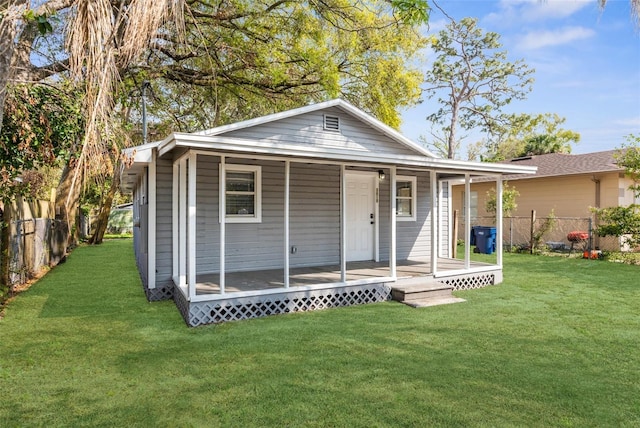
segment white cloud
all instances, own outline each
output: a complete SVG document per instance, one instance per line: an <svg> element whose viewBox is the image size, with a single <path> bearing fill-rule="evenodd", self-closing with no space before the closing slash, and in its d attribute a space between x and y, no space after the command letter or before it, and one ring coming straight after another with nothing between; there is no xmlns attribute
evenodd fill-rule
<svg viewBox="0 0 640 428"><path fill-rule="evenodd" d="M498 23L535 22L542 21L546 22L552 19L562 19L570 16L588 6L593 6L597 0L501 0L499 6L499 11L488 14L484 19L488 22L493 23Z"/></svg>
<svg viewBox="0 0 640 428"><path fill-rule="evenodd" d="M587 39L594 36L596 34L593 30L583 27L567 27L557 30L549 30L530 32L521 38L518 44L518 48L525 50L533 50L551 46L556 46L568 44L575 41Z"/></svg>
<svg viewBox="0 0 640 428"><path fill-rule="evenodd" d="M640 116L633 118L623 118L619 119L614 122L617 126L618 125L633 127L640 128Z"/></svg>
<svg viewBox="0 0 640 428"><path fill-rule="evenodd" d="M531 21L537 21L551 19L561 19L570 16L589 5L593 5L594 0L575 0L571 1L565 0L554 0L540 1L536 0L525 2L527 3L521 12L524 19Z"/></svg>

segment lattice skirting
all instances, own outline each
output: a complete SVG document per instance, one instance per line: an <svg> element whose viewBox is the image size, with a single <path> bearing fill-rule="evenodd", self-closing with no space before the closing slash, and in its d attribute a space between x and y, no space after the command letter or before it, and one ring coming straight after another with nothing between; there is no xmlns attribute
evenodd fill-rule
<svg viewBox="0 0 640 428"><path fill-rule="evenodd" d="M442 283L453 287L454 290L465 290L481 288L489 285L493 285L502 282L502 272L498 270L496 271L477 273L441 278L437 280Z"/></svg>
<svg viewBox="0 0 640 428"><path fill-rule="evenodd" d="M173 284L169 284L157 285L156 288L151 289L147 287L146 282L143 282L143 289L145 293L146 297L149 302L155 301L168 300L172 299L174 294L174 288Z"/></svg>
<svg viewBox="0 0 640 428"><path fill-rule="evenodd" d="M389 300L391 295L391 287L383 283L354 286L343 286L329 289L288 292L259 296L236 298L203 302L188 302L182 293L177 290L174 294L174 300L183 317L189 326L197 326L207 324L261 317L278 314L306 311L379 302Z"/></svg>
<svg viewBox="0 0 640 428"><path fill-rule="evenodd" d="M169 300L173 298L174 293L173 286L165 286L161 287L158 287L154 289L149 289L145 288L145 293L148 301L154 301Z"/></svg>

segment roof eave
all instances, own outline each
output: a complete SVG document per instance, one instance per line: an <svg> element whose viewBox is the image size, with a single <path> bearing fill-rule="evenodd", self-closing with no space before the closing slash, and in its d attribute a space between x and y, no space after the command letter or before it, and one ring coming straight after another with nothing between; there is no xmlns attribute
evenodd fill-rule
<svg viewBox="0 0 640 428"><path fill-rule="evenodd" d="M175 133L167 143L159 149L160 156L177 147L228 152L253 153L264 155L284 156L304 159L305 158L325 159L335 161L376 163L412 167L423 167L462 173L467 172L480 173L486 175L519 174L530 174L536 171L536 167L515 166L432 158L420 155L387 155L375 153L336 149L330 150L314 147L306 147L302 149L298 146L291 144L266 142L247 139L218 136L209 136Z"/></svg>

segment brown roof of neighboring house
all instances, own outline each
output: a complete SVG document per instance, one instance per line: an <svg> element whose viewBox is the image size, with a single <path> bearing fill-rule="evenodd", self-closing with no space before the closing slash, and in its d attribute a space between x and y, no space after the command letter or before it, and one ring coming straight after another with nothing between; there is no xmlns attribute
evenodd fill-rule
<svg viewBox="0 0 640 428"><path fill-rule="evenodd" d="M616 164L614 156L619 151L615 150L573 155L556 153L540 155L534 155L505 161L502 163L532 166L538 166L537 173L524 175L504 175L503 179L513 180L568 175L608 172L621 171L625 169Z"/></svg>

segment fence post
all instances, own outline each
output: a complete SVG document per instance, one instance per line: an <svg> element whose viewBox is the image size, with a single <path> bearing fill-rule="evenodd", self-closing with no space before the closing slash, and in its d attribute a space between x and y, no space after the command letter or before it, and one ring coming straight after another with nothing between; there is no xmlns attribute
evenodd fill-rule
<svg viewBox="0 0 640 428"><path fill-rule="evenodd" d="M512 252L513 250L513 217L509 217L510 220L509 225L509 251Z"/></svg>
<svg viewBox="0 0 640 428"><path fill-rule="evenodd" d="M457 239L459 223L459 214L458 210L454 210L453 215L453 222L452 243L452 258L457 258Z"/></svg>
<svg viewBox="0 0 640 428"><path fill-rule="evenodd" d="M530 253L534 255L534 236L535 228L536 214L536 210L532 210L531 215L530 237Z"/></svg>

